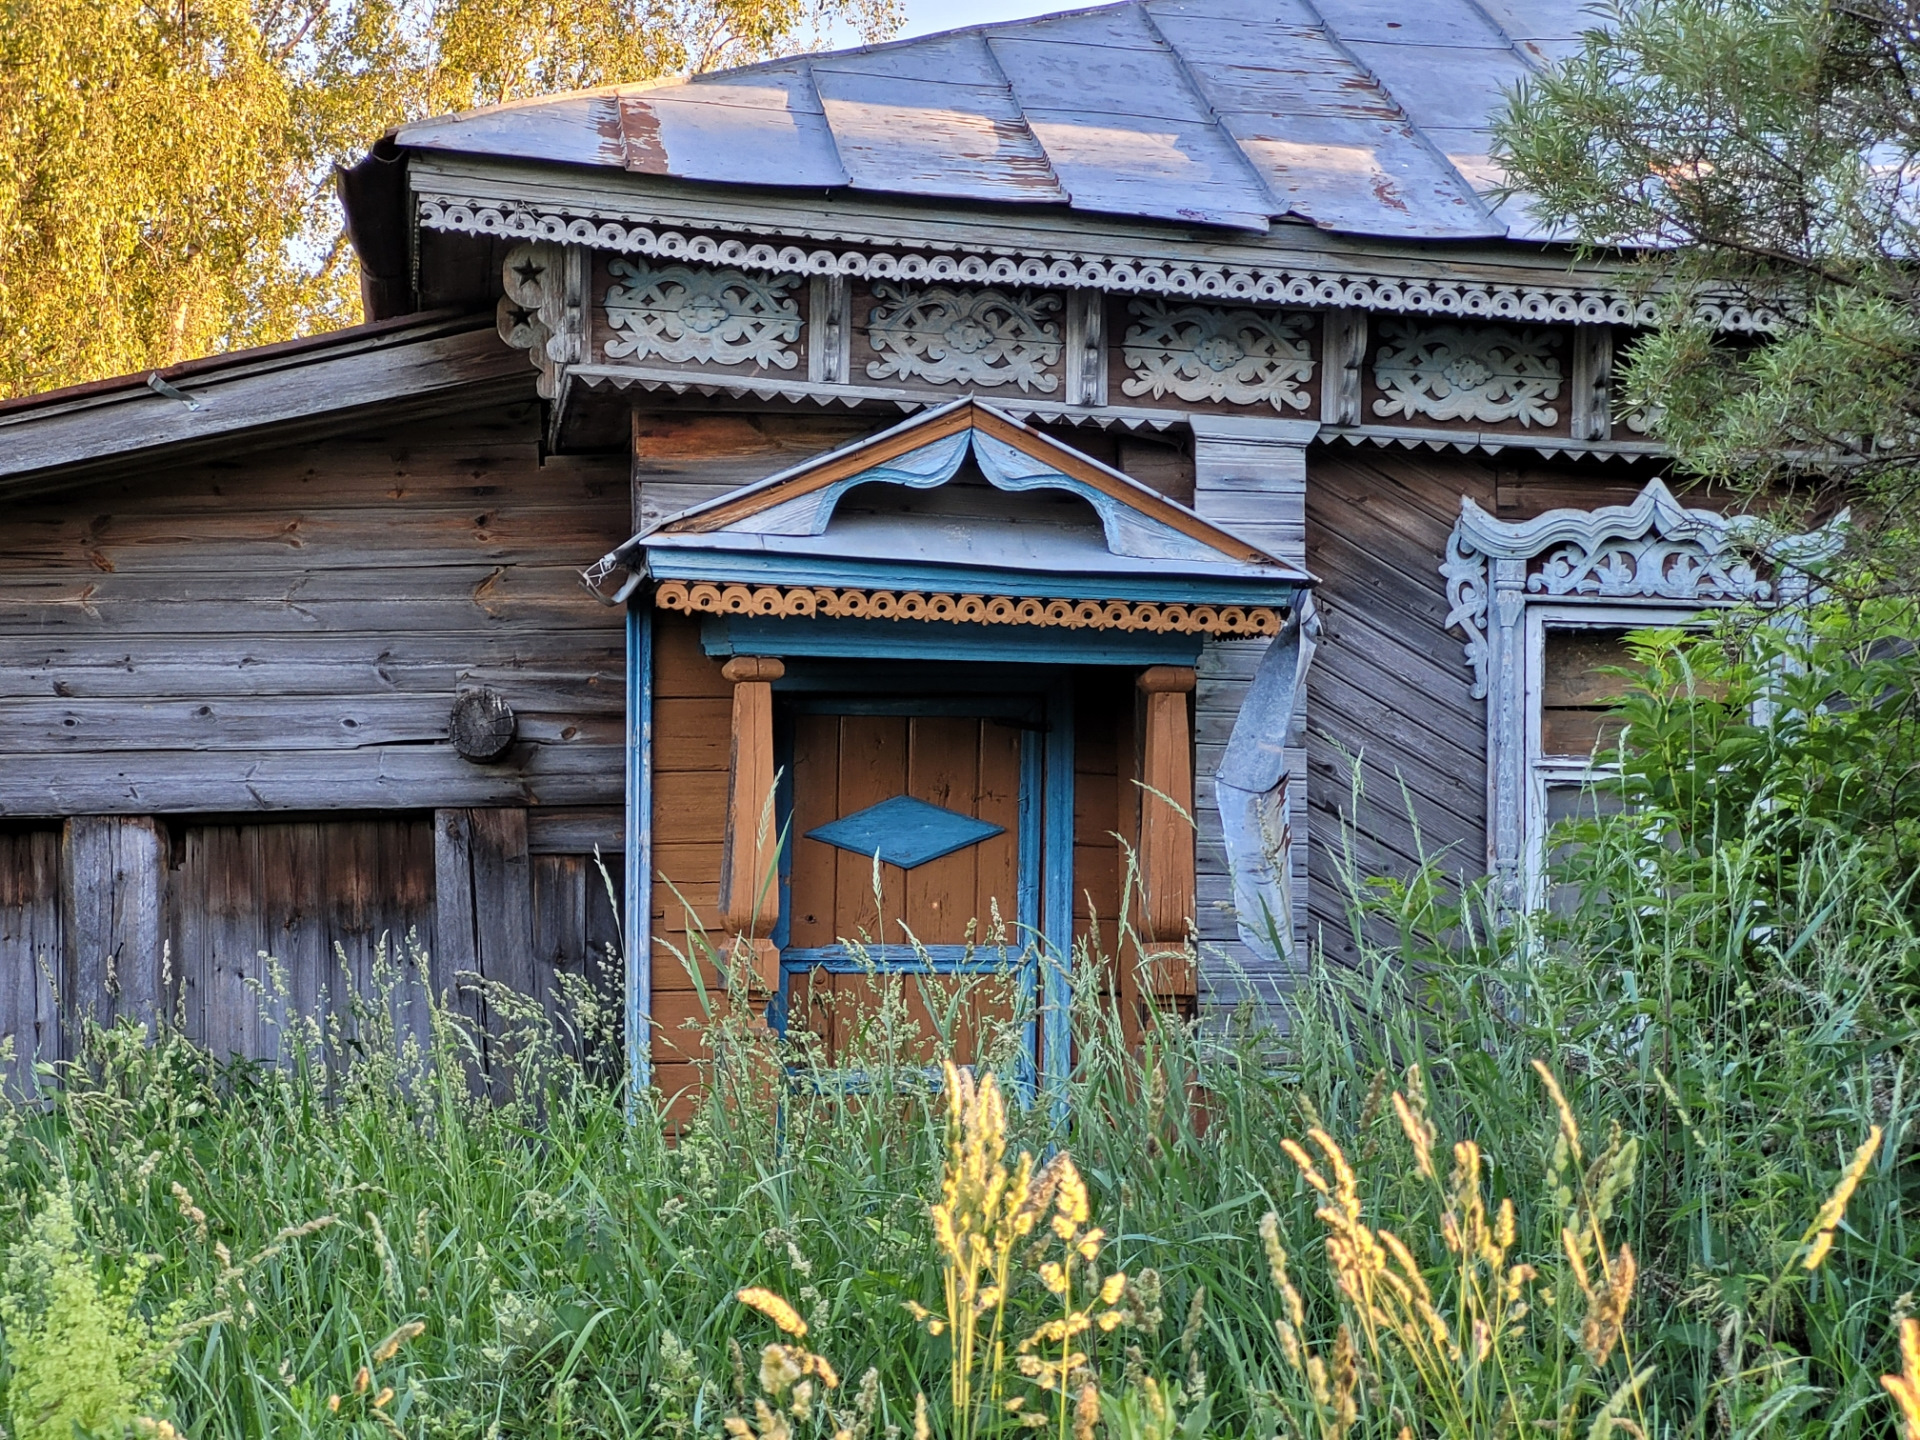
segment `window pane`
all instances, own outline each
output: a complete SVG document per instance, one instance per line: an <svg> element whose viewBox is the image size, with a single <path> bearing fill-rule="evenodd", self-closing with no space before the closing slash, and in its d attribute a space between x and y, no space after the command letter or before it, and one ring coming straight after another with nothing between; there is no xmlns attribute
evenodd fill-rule
<svg viewBox="0 0 1920 1440"><path fill-rule="evenodd" d="M1625 693L1629 682L1619 675L1606 673L1609 667L1631 664L1623 630L1548 630L1544 638L1544 668L1541 691L1543 755L1584 756L1613 745L1619 728L1606 720L1606 711Z"/></svg>
<svg viewBox="0 0 1920 1440"><path fill-rule="evenodd" d="M1602 815L1619 813L1624 807L1618 793L1594 789L1589 783L1549 781L1545 787L1546 820L1550 828L1568 820L1597 818ZM1579 902L1579 891L1576 887L1548 882L1546 897L1547 908L1552 913L1563 916L1571 915ZM1569 842L1555 845L1548 857L1549 870L1569 858L1576 847Z"/></svg>

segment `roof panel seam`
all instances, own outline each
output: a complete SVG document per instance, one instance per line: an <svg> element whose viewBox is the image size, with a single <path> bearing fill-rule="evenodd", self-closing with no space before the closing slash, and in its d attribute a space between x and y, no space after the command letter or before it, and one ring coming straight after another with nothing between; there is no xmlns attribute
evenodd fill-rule
<svg viewBox="0 0 1920 1440"><path fill-rule="evenodd" d="M1497 226L1503 234L1506 228L1474 187L1417 123L1401 101L1370 66L1366 65L1342 36L1327 21L1314 0L1297 0L1301 7L1315 18L1328 43L1359 71L1369 77L1382 94L1392 99L1411 136L1460 186L1489 225Z"/></svg>
<svg viewBox="0 0 1920 1440"><path fill-rule="evenodd" d="M1523 49L1479 0L1465 0L1466 4L1483 18L1493 31L1531 73L1536 74L1542 73L1540 67L1529 60Z"/></svg>
<svg viewBox="0 0 1920 1440"><path fill-rule="evenodd" d="M1031 140L1042 160L1055 188L1070 207L1074 202L1073 192L1063 181L1051 154L1040 137L1028 122L1026 109L1014 87L1010 77L995 51L992 38L982 30L975 33L994 73L998 75L1007 100L1019 117L1019 125Z"/></svg>
<svg viewBox="0 0 1920 1440"><path fill-rule="evenodd" d="M810 58L802 57L799 62L797 68L811 95L813 103L818 109L821 119L821 128L825 133L834 161L840 171L843 186L852 186L853 172L838 144L838 140L815 79Z"/></svg>
<svg viewBox="0 0 1920 1440"><path fill-rule="evenodd" d="M1197 104L1207 116L1207 123L1234 157L1255 193L1265 198L1268 216L1277 216L1292 213L1287 205L1282 202L1221 120L1219 109L1180 49L1169 40L1155 18L1151 5L1143 0L1138 7L1139 14L1150 32L1169 56Z"/></svg>

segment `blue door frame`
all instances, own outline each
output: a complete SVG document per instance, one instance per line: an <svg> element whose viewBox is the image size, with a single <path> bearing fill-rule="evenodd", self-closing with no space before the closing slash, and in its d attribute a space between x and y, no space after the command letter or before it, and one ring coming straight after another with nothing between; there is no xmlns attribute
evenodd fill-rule
<svg viewBox="0 0 1920 1440"><path fill-rule="evenodd" d="M1014 697L1043 716L1043 730L1028 732L1022 751L1021 866L1018 926L1034 937L1039 989L1040 1088L1057 1114L1064 1116L1071 1055L1074 767L1074 709L1071 670L1048 655L1046 663L955 664L948 656L922 655L918 642L886 647L900 653L871 656L885 667L874 672L873 688L891 687L896 693L863 701L872 706L922 707L892 713L977 713L987 697ZM625 758L624 901L626 1048L630 1094L636 1095L651 1083L651 885L652 873L653 611L637 601L629 605L627 632L627 742ZM821 688L822 682L800 669L775 686L783 697ZM1025 866L1038 853L1036 924L1030 929ZM782 845L782 920L775 940L783 940L786 923L785 875L791 846ZM1082 656L1083 663L1140 662L1140 656ZM782 764L785 814L791 813L789 766ZM913 661L940 660L937 671L913 673ZM787 967L784 961L779 1005L784 1003ZM939 711L924 708L932 702L957 707ZM779 653L779 645L768 644L761 653Z"/></svg>

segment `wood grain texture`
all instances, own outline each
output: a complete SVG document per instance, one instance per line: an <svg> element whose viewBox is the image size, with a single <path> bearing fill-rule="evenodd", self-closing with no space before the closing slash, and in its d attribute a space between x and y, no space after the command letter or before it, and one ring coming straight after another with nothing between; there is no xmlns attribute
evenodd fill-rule
<svg viewBox="0 0 1920 1440"><path fill-rule="evenodd" d="M430 820L421 814L177 825L176 857L169 875L172 949L181 984L175 1016L186 1034L218 1055L287 1061L300 1045L322 1045L326 1036L310 1028L333 1020L368 1044L367 1018L378 1011L397 1042L428 1039L426 959L436 951L434 853Z"/></svg>
<svg viewBox="0 0 1920 1440"><path fill-rule="evenodd" d="M0 1096L30 1101L40 1093L34 1069L36 1061L56 1061L62 1056L56 1009L56 984L63 962L60 831L42 828L0 832L0 1046L12 1045L12 1060L0 1062Z"/></svg>
<svg viewBox="0 0 1920 1440"><path fill-rule="evenodd" d="M1206 641L1197 666L1195 725L1221 734L1219 745L1196 745L1197 784L1194 811L1198 852L1195 910L1200 949L1198 986L1201 1003L1223 1008L1235 1004L1251 989L1256 999L1269 1004L1292 978L1275 963L1258 955L1240 938L1232 879L1225 866L1222 827L1211 777L1267 641ZM1309 487L1305 446L1238 434L1228 427L1215 434L1195 434L1195 509L1296 565L1306 560L1306 506ZM1305 785L1297 783L1289 790L1294 839L1293 865L1296 915L1305 915L1307 887ZM1288 752L1289 772L1304 781L1304 753ZM1305 939L1305 926L1297 926L1297 939Z"/></svg>
<svg viewBox="0 0 1920 1440"><path fill-rule="evenodd" d="M1345 866L1349 861L1356 876L1402 875L1426 857L1460 878L1484 874L1486 859L1485 703L1473 697L1460 635L1446 628L1446 591L1438 569L1464 494L1506 518L1525 518L1559 506L1591 507L1630 499L1639 483L1594 464L1513 468L1477 458L1329 448L1312 452L1307 500L1307 565L1323 581L1319 593L1326 630L1309 677L1309 920L1314 940L1332 960L1355 965L1364 958L1348 924ZM1212 736L1203 716L1202 742Z"/></svg>
<svg viewBox="0 0 1920 1440"><path fill-rule="evenodd" d="M125 1017L152 1026L169 1010L171 977L164 973L169 936L166 872L169 840L164 825L152 816L76 816L65 823L61 842L62 930L65 947L61 986L63 1018L70 1032L86 1016L106 1025Z"/></svg>
<svg viewBox="0 0 1920 1440"><path fill-rule="evenodd" d="M533 385L524 357L500 344L492 324L463 315L379 330L356 330L317 344L276 346L225 361L200 362L178 379L201 403L196 410L137 386L102 389L13 410L0 418L0 475L13 490L54 483L76 469L96 470L178 451L201 452L248 441L250 430L330 434L341 425L343 413L363 408L426 410L485 397L524 403Z"/></svg>
<svg viewBox="0 0 1920 1440"><path fill-rule="evenodd" d="M625 537L629 515L623 458L541 458L537 406L509 405L431 419L337 423L327 438L297 448L263 449L173 466L120 467L86 484L15 504L0 583L0 816L514 806L621 804L624 653L621 615L587 594L577 572ZM447 740L454 695L482 685L498 691L522 721L514 743L497 763L460 762Z"/></svg>
<svg viewBox="0 0 1920 1440"><path fill-rule="evenodd" d="M703 968L703 980L716 994L721 979L710 963L719 921L719 883L724 846L732 689L722 674L722 664L700 650L698 623L686 617L660 613L654 621L654 772L652 817L654 875L650 879L654 950L649 960L656 1013L670 995L694 993L693 965ZM664 1080L655 1079L664 1091L672 1091Z"/></svg>
<svg viewBox="0 0 1920 1440"><path fill-rule="evenodd" d="M620 930L613 896L622 894L623 863L617 854L597 864L590 854L532 854L530 863L533 921L533 991L571 1051L597 1066L611 1066L610 1074L617 1074L623 1055L620 1030L624 984Z"/></svg>
<svg viewBox="0 0 1920 1440"><path fill-rule="evenodd" d="M490 1075L496 1096L505 1095L514 1048L511 1015L488 991L496 984L522 995L536 995L532 879L524 808L461 808L436 811L433 821L437 948L431 968L434 990L473 1025L481 1038L480 1066Z"/></svg>

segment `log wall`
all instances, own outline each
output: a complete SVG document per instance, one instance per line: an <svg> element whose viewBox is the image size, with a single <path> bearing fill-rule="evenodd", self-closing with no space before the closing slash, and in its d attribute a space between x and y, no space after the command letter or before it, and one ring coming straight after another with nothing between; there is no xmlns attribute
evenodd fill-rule
<svg viewBox="0 0 1920 1440"><path fill-rule="evenodd" d="M50 1016L165 1019L220 1054L283 1058L294 1016L320 1020L369 983L382 940L399 969L401 1029L421 1032L424 988L452 994L454 974L472 970L553 1004L567 971L617 994L604 975L613 911L591 853L598 844L618 882L624 776L625 616L587 594L578 573L631 533L627 456L541 457L538 406L530 401L407 419L362 418L325 441L124 471L10 503L7 553L0 555L0 830L0 1035L14 1038L13 1085L31 1084L29 1059L72 1054L72 1039ZM473 764L448 743L448 710L464 688L495 688L517 712L517 740L497 763ZM481 1001L467 999L470 1014L497 1032Z"/></svg>
<svg viewBox="0 0 1920 1440"><path fill-rule="evenodd" d="M628 536L626 465L616 457L538 458L534 409L461 415L354 434L324 445L172 470L151 470L11 506L0 592L0 816L500 805L618 804L624 655L621 617L585 592L577 572ZM498 688L519 714L519 740L499 764L475 766L446 744L447 711L458 689L479 684Z"/></svg>
<svg viewBox="0 0 1920 1440"><path fill-rule="evenodd" d="M1306 564L1317 577L1325 631L1308 683L1309 919L1312 940L1330 959L1351 965L1361 959L1348 919L1347 857L1358 877L1404 875L1425 856L1457 876L1482 876L1486 866L1485 701L1473 697L1461 636L1446 628L1447 603L1440 565L1464 495L1511 520L1563 506L1593 507L1629 502L1645 482L1643 474L1594 467L1503 467L1481 458L1341 448L1318 447L1308 457Z"/></svg>

